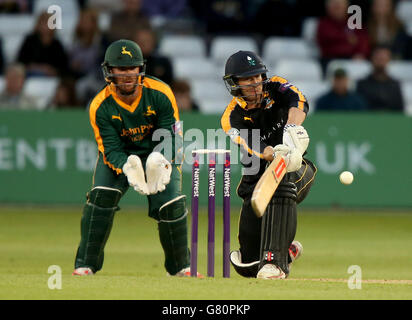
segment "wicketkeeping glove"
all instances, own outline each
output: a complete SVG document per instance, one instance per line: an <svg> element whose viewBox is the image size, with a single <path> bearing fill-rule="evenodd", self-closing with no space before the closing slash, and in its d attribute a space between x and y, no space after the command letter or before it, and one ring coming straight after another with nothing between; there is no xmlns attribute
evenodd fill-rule
<svg viewBox="0 0 412 320"><path fill-rule="evenodd" d="M136 155L130 155L127 160L122 169L128 180L130 187L131 185L134 189L136 191L143 195L148 195L149 193L147 184L145 179L145 175L142 164L141 159Z"/></svg>
<svg viewBox="0 0 412 320"><path fill-rule="evenodd" d="M147 182L148 190L149 194L155 194L164 191L169 183L171 178L172 167L170 163L161 153L157 152L152 152L148 157L146 163L146 168Z"/></svg>

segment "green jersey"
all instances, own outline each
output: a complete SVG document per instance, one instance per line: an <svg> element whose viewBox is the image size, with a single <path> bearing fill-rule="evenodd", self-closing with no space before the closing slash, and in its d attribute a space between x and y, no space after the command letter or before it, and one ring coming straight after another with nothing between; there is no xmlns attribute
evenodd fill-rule
<svg viewBox="0 0 412 320"><path fill-rule="evenodd" d="M108 85L96 95L90 104L89 112L91 125L93 129L99 152L103 155L104 163L118 174L122 173L122 168L129 155L134 154L145 159L158 144L165 141L153 141L152 136L156 129L166 129L170 134L167 143L171 142L172 152L172 159L167 159L173 163L175 156L175 145L176 135L181 136L178 110L175 98L169 86L163 82L153 77L145 76L140 94L131 105L124 103L117 95L113 84Z"/></svg>

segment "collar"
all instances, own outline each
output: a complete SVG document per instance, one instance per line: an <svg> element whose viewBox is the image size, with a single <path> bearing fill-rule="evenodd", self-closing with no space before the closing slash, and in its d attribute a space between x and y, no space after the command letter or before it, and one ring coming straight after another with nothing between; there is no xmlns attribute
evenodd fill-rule
<svg viewBox="0 0 412 320"><path fill-rule="evenodd" d="M247 102L241 97L234 97L234 98L239 106L243 109L245 110L249 110L247 107ZM268 97L269 95L269 93L268 92L264 92L263 95L261 105L264 103L264 99ZM262 108L260 107L258 108L254 108L257 109ZM255 110L253 109L252 109L251 110Z"/></svg>
<svg viewBox="0 0 412 320"><path fill-rule="evenodd" d="M116 92L116 91L115 87L113 83L110 83L109 88L111 94L114 99L118 105L132 113L135 111L140 102L142 95L143 89L143 85L141 89L140 91L139 89L139 93L138 95L131 105L128 104L121 100L121 99Z"/></svg>

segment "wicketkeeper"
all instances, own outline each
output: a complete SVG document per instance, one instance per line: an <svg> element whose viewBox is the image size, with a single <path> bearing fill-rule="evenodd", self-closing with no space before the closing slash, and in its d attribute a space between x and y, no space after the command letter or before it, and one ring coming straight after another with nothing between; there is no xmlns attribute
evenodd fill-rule
<svg viewBox="0 0 412 320"><path fill-rule="evenodd" d="M258 163L258 174L251 175L245 170L237 190L238 195L243 199L243 203L240 216L238 237L241 250L231 252L230 258L235 269L241 276L268 279L283 279L289 275L290 264L302 254L303 248L299 241L294 241L297 225L297 206L307 195L315 177L316 169L313 163L304 157L310 139L303 125L309 107L305 96L294 86L285 79L278 76L267 78L267 69L260 57L253 52L240 51L230 56L226 63L224 81L230 93L234 97L226 109L221 119L222 128L241 149L243 156L242 163L247 167L247 163ZM287 173L278 187L262 218L257 217L251 206L251 197L255 186L267 165L279 153L287 159ZM254 136L253 129L260 129L256 141L252 141ZM246 157L253 157L251 161L245 161Z"/></svg>
<svg viewBox="0 0 412 320"><path fill-rule="evenodd" d="M104 249L112 228L113 220L120 200L130 186L137 192L148 197L149 206L147 215L157 220L160 241L165 255L165 267L168 274L179 276L189 276L189 251L187 243L187 212L185 202L185 196L181 194L181 162L178 158L180 151L175 146L181 146L182 133L179 126L179 115L175 98L169 86L158 79L145 74L145 61L138 45L131 40L120 40L113 43L107 48L102 68L107 85L99 92L91 102L89 108L90 120L98 147L98 157L93 177L93 185L88 193L81 220L81 240L76 254L74 275L91 275L102 269L104 258ZM153 151L159 143L170 146L172 150L168 159L166 152ZM153 134L159 128L171 134L162 134L160 141L154 141Z"/></svg>

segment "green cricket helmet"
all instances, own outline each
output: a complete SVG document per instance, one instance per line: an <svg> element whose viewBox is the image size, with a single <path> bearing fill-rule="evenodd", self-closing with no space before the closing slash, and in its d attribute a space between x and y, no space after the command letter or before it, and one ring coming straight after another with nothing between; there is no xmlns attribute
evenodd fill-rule
<svg viewBox="0 0 412 320"><path fill-rule="evenodd" d="M140 67L140 72L136 75L142 78L140 81L141 83L145 74L146 65L146 61L144 60L142 52L139 46L134 42L130 40L122 39L110 44L105 53L104 61L102 64L102 66L104 77L107 82L112 82L114 75L111 71L111 67Z"/></svg>

